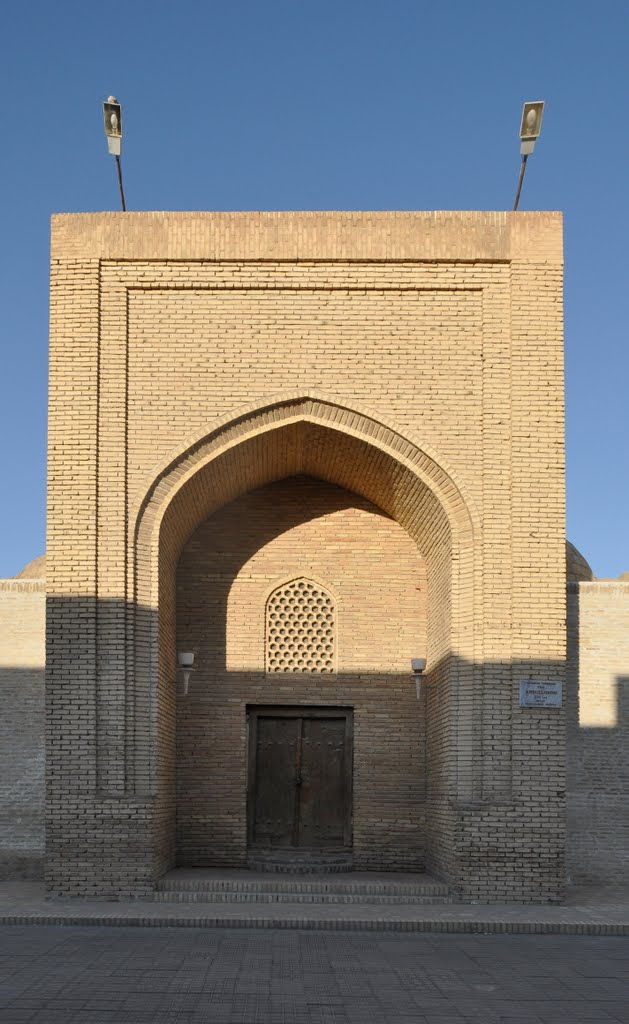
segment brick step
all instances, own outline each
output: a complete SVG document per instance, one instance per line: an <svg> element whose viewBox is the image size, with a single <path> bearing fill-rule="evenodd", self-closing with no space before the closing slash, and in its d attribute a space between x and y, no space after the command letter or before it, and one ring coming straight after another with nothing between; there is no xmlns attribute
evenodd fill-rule
<svg viewBox="0 0 629 1024"><path fill-rule="evenodd" d="M410 894L406 895L315 892L311 893L281 892L240 892L163 891L154 893L155 902L184 903L256 903L263 904L278 903L348 905L353 904L368 905L424 905L447 904L452 902L451 896L423 895Z"/></svg>
<svg viewBox="0 0 629 1024"><path fill-rule="evenodd" d="M267 871L277 874L322 874L330 871L336 874L351 870L353 866L352 854L342 850L330 853L313 852L289 850L258 850L249 854L247 858L247 867L253 871Z"/></svg>
<svg viewBox="0 0 629 1024"><path fill-rule="evenodd" d="M269 876L265 873L242 871L233 873L225 877L222 872L201 871L173 871L158 881L154 899L159 902L268 902L317 903L432 904L451 902L448 886L427 875L391 875L356 873L337 875Z"/></svg>

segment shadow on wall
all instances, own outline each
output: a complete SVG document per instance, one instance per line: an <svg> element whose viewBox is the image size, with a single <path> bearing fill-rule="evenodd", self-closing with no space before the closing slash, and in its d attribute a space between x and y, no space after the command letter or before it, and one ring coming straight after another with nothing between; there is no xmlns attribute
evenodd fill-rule
<svg viewBox="0 0 629 1024"><path fill-rule="evenodd" d="M568 827L569 841L567 865L569 881L617 884L629 877L629 697L629 676L616 676L612 712L606 705L606 714L615 724L596 727L580 725L578 700L572 700L568 708L567 731Z"/></svg>
<svg viewBox="0 0 629 1024"><path fill-rule="evenodd" d="M419 702L410 672L362 670L313 677L298 673L232 672L224 668L221 679L198 663L190 687L200 713L187 739L187 751L177 750L177 705L187 718L173 652L170 667L154 660L159 626L156 613L120 602L72 597L48 599L47 737L48 741L47 860L49 891L71 894L136 895L152 892L155 879L177 862L177 772L185 760L188 772L197 754L201 770L192 784L197 786L206 767L215 787L231 787L232 808L240 800L240 814L216 804L212 828L226 849L246 851L246 707L260 703L354 707L355 738L378 735L378 744L363 741L364 765L354 764L355 795L372 801L372 809L362 807L362 849L386 850L387 832L395 830L408 865L413 843L427 869L447 880L465 899L555 899L563 881L565 790L562 710L519 707L520 678L547 680L561 677L563 665L547 661L472 665L451 655L430 666ZM203 714L227 724L220 742L225 746L236 735L240 754L227 768L214 747L204 767L203 730L195 734ZM116 625L136 630L133 643L117 645L115 657L100 658L94 639L100 627ZM12 731L4 736L10 758L13 736L23 727L16 718ZM136 669L145 662L146 680ZM370 865L386 871L387 861ZM495 717L497 705L509 713ZM400 764L414 774L405 778Z"/></svg>
<svg viewBox="0 0 629 1024"><path fill-rule="evenodd" d="M225 626L229 593L244 561L269 548L282 517L269 529L268 510L257 518L256 535L244 552L215 527L228 510L212 521L214 541L225 539L213 586L214 606L207 604L210 594L195 586L204 617L221 621L212 638L193 641L198 656L188 701L176 695L175 621L167 629L165 657L155 658L161 628L154 610L90 598L49 599L49 844L57 887L66 891L137 892L179 859L232 864L245 856L246 705L275 704L341 705L355 708L356 742L370 751L371 765L355 765L357 800L361 784L374 803L360 824L362 849L398 868L423 866L464 885L469 899L488 886L482 877L505 887L511 863L535 880L538 892L550 890L560 871L563 843L560 823L539 845L539 821L548 813L559 824L563 813L564 761L557 727L563 716L554 711L519 708L518 680L558 678L563 666L548 662L473 664L448 656L429 666L420 703L408 672L390 671L396 659L385 652L381 667L356 657L351 671L320 676L303 673L264 673L264 628L239 667L227 657ZM626 754L629 735L629 675L607 679L602 657L600 686L591 642L579 653L579 601L568 586L568 667L565 703L567 738L568 875L574 880L616 880L629 872L629 767ZM0 668L3 713L0 722L3 777L0 787L0 874L13 877L36 877L41 868L44 839L44 671L24 666L18 648L14 665ZM319 530L307 479L286 514L289 529L302 521ZM326 511L364 516L375 508L367 503L351 504L339 488L329 485ZM409 620L393 646L406 652L395 668L424 653ZM204 815L203 800L211 792L212 820L201 847L189 824ZM193 539L188 551L196 573L206 573ZM382 613L378 608L367 629L375 650L383 652L373 624ZM186 602L179 591L180 630L186 635ZM96 632L108 631L114 642L96 648ZM588 705L579 720L579 675ZM586 625L602 621L587 604ZM393 524L377 510L376 521L388 530ZM597 594L597 584L585 583L585 596ZM387 596L388 606L401 608L397 594ZM246 566L255 588L256 564ZM400 575L401 589L416 583Z"/></svg>
<svg viewBox="0 0 629 1024"><path fill-rule="evenodd" d="M0 692L2 703L2 712L0 716L0 763L2 767L0 778L0 878L25 879L43 878L45 761L44 742L45 672L43 668L1 666L0 671Z"/></svg>
<svg viewBox="0 0 629 1024"><path fill-rule="evenodd" d="M118 664L99 665L100 681L97 689L93 637L98 610L96 600L72 598L52 600L56 636L51 636L49 714L51 784L49 837L60 863L67 859L68 878L76 871L77 843L94 844L92 865L102 862L103 878L115 871L113 861L128 858L128 889L138 891L138 877L150 881L177 857L175 834L176 707L178 699L172 670L166 671L151 701L152 738L138 730L136 715L144 710L141 701L133 705L133 670L127 666L126 682ZM402 674L355 670L347 679L334 675L313 681L311 692L287 698L284 679L277 678L278 694L263 697L275 703L360 704L363 679L373 692L372 714L378 715L384 731L399 719L400 700L412 718L417 710L418 747L425 722L424 778L410 788L413 800L424 801L426 836L435 865L448 859L446 817L454 813L459 823L476 821L480 824L458 848L453 871L479 877L484 869L497 870L505 854L532 862L538 853L518 808L533 788L538 799L555 802L561 790L562 761L550 751L556 712L523 710L518 707L519 678L553 678L561 666L540 662L475 666L476 692L460 687L460 678L470 679L469 668L450 658L450 665L433 666L427 676L420 708L416 707L412 680ZM568 823L568 876L577 882L592 879L615 881L629 870L629 835L627 742L629 738L629 675L615 676L616 724L610 727L578 726L578 651L574 642L570 643L566 691ZM3 775L0 790L0 870L5 877L36 877L39 873L44 840L44 675L41 669L5 666L0 669L3 712L0 723ZM123 761L123 785L111 796L96 784L97 751L105 747ZM149 749L156 795L149 797L129 768L135 748ZM479 765L494 760L503 770L507 761L511 786L491 795L483 787ZM512 694L509 730L497 733L491 722L495 698L503 699L505 688ZM106 700L123 728L113 735L106 733L98 715ZM197 669L191 687L207 689L207 711L219 695L212 695L213 681ZM475 776L472 799L459 799L458 784L469 771ZM265 673L246 673L253 689L270 685ZM515 825L504 828L494 810L502 803ZM243 685L242 674L225 672L224 686ZM241 693L237 699L244 723L244 705L261 699ZM88 836L95 816L105 825L103 834ZM131 612L122 602L106 602L124 617ZM391 756L395 756L397 732L390 728ZM148 611L149 631L156 628L156 614ZM81 811L69 832L66 825L80 805ZM235 692L222 694L233 707ZM140 635L137 644L148 644L148 636ZM343 687L342 701L333 690ZM397 706L386 704L394 693ZM157 845L159 854L146 854ZM158 825L152 816L157 807Z"/></svg>
<svg viewBox="0 0 629 1024"><path fill-rule="evenodd" d="M629 878L629 687L629 675L612 670L626 658L626 594L618 589L616 610L610 602L617 585L572 583L568 587L567 698L566 702L568 809L568 844L567 872L570 881L616 884Z"/></svg>
<svg viewBox="0 0 629 1024"><path fill-rule="evenodd" d="M333 646L338 649L343 671L407 671L412 657L426 656L426 564L415 543L395 520L371 502L334 485L299 475L250 491L205 519L186 542L179 558L176 580L177 649L195 648L207 671L241 670L264 671L274 638L266 636L265 609L270 594L293 581L304 590L309 582L325 589L331 598ZM295 664L302 667L307 648L316 653L322 616L305 594L280 600L275 614L276 655L290 654Z"/></svg>

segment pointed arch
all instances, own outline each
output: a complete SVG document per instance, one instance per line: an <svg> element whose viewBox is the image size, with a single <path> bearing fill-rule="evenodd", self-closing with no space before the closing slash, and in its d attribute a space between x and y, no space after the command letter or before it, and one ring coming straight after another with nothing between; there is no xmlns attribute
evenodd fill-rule
<svg viewBox="0 0 629 1024"><path fill-rule="evenodd" d="M190 438L157 467L140 505L134 532L133 559L134 655L130 734L143 735L138 719L149 716L152 740L148 750L134 748L132 756L136 788L153 791L159 687L166 688L176 673L173 626L174 573L181 550L189 536L207 516L244 493L271 482L300 473L336 484L367 498L397 521L416 542L426 560L431 598L428 628L428 657L435 681L446 671L455 691L472 695L475 654L474 617L480 606L478 589L481 576L474 564L479 522L470 498L450 467L427 447L368 409L353 407L312 392L279 396L259 407L243 409L214 425L210 432ZM470 740L451 744L466 761L455 770L457 794L471 796L474 788ZM456 728L463 737L472 734L473 701L460 701Z"/></svg>

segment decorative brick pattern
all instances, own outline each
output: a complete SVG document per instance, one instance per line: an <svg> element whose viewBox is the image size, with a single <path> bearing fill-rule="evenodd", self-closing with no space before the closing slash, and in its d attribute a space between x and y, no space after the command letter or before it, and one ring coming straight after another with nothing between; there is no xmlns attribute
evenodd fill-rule
<svg viewBox="0 0 629 1024"><path fill-rule="evenodd" d="M266 672L289 672L332 673L335 667L335 612L333 599L326 591L311 581L301 578L277 588L268 599L266 610Z"/></svg>

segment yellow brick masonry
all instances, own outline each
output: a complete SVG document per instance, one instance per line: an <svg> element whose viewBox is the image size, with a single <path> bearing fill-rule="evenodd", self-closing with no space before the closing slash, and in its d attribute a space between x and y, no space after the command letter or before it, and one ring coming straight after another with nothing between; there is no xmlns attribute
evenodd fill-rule
<svg viewBox="0 0 629 1024"><path fill-rule="evenodd" d="M424 702L418 702L409 670L411 658L426 650L426 570L415 543L395 521L354 493L309 477L295 477L252 491L210 516L194 533L182 552L177 575L177 647L196 650L196 666L189 697L177 704L177 799L178 861L185 865L244 865L246 861L246 706L276 703L352 706L354 710L354 788L353 845L354 867L361 869L418 870L425 862L425 753ZM334 634L336 653L335 674L265 673L265 654L269 640L263 612L269 595L284 580L305 576L332 594L335 608Z"/></svg>
<svg viewBox="0 0 629 1024"><path fill-rule="evenodd" d="M2 696L2 713L0 717L0 749L2 753L2 774L0 784L0 878L35 878L41 876L44 848L44 712L45 626L45 582L41 579L0 580L0 692Z"/></svg>
<svg viewBox="0 0 629 1024"><path fill-rule="evenodd" d="M53 218L51 321L48 674L49 804L48 880L52 892L147 892L175 857L175 573L182 546L206 518L241 495L282 477L304 473L353 491L391 515L416 543L428 577L426 645L430 664L427 710L425 862L469 898L551 899L562 887L565 838L563 713L520 710L516 696L520 676L561 680L565 645L563 524L561 218L557 213L154 213L63 215Z"/></svg>
<svg viewBox="0 0 629 1024"><path fill-rule="evenodd" d="M567 704L568 831L567 858L568 878L576 882L606 881L613 885L626 876L629 845L626 820L627 750L625 697L629 662L629 583L618 581L568 583L568 645ZM0 839L0 874L9 878L39 878L43 862L44 766L43 762L44 636L45 580L0 580L0 671L4 707L1 741L6 761L1 794L3 827ZM410 725L409 748L420 752L416 730L424 705L416 705L402 665L396 687L387 673L385 687L379 683L374 692L380 707L382 695L393 696L403 724ZM252 623L249 606L245 614L235 616L230 627L234 658L247 651L251 660L241 668L258 668L264 643L260 618ZM213 711L221 693L214 687L208 694L201 675L196 674L191 700L178 705L179 729L185 731L188 721L202 722L201 739L206 744L217 724L214 716L204 725L203 711L209 699ZM425 589L415 591L421 605L405 647L403 640L404 616L395 616L380 635L376 655L381 656L381 643L395 633L395 654L407 662L411 651L421 647L421 623L425 622ZM203 785L217 772L230 793L231 775L243 776L242 754L236 757L229 732L226 765L203 762ZM238 837L237 848L227 852L230 862L242 861L242 789L237 787L229 822ZM187 799L186 756L179 758L177 773L183 796L179 798L180 831L186 832L186 810L198 815L198 807ZM426 782L422 765L414 778L413 814L422 810ZM217 861L223 855L215 824L212 845L205 844L201 859ZM196 642L185 619L185 602L178 604L181 645ZM195 536L186 547L178 572L188 590L185 558L195 551ZM397 810L392 836L398 828L393 860L405 853L398 826L402 816ZM389 760L389 772L408 769L395 748ZM245 626L251 639L252 627L259 632L252 645L242 645L241 628ZM226 507L225 526L244 525L242 519L233 520L233 508ZM414 833L413 853L421 853L423 833ZM251 582L264 586L270 577L250 574ZM373 849L373 828L364 831L370 853ZM215 574L223 588L232 578L230 574ZM340 700L340 695L326 689L325 700ZM397 794L404 800L405 788L398 778ZM242 735L242 715L236 721L237 737ZM374 780L377 787L390 781L381 775ZM361 691L361 698L369 708L369 696ZM206 545L202 554L205 560L212 554ZM179 841L180 860L184 851L183 836ZM353 531L348 539L353 545L358 537Z"/></svg>
<svg viewBox="0 0 629 1024"><path fill-rule="evenodd" d="M568 820L569 824L568 871L573 881L617 883L629 874L629 811L626 798L629 787L628 737L629 729L629 582L596 580L591 582L568 583L568 690L567 713L568 735Z"/></svg>

